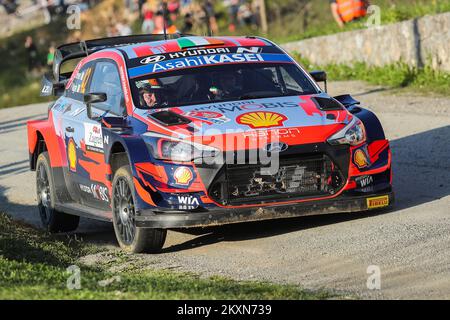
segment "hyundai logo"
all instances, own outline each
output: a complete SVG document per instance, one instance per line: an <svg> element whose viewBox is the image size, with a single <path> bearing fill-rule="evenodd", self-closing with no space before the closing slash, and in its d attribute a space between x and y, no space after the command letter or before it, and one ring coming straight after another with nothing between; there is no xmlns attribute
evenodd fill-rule
<svg viewBox="0 0 450 320"><path fill-rule="evenodd" d="M165 60L166 57L163 55L153 55L155 56L150 56L145 58L140 61L141 64L145 64L156 63Z"/></svg>
<svg viewBox="0 0 450 320"><path fill-rule="evenodd" d="M275 143L270 143L265 146L264 150L268 152L277 153L279 153L287 150L288 149L288 145L286 143L280 142L273 142Z"/></svg>

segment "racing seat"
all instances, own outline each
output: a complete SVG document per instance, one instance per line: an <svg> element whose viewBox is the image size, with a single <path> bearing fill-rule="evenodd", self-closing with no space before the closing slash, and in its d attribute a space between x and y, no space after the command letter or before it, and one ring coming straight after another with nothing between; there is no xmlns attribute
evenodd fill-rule
<svg viewBox="0 0 450 320"><path fill-rule="evenodd" d="M266 91L279 91L278 86L274 83L273 78L273 72L270 70L266 70L262 70L248 71L243 71L245 80L243 84L245 92Z"/></svg>
<svg viewBox="0 0 450 320"><path fill-rule="evenodd" d="M197 87L195 76L191 75L186 75L182 77L181 77L178 84L177 90L177 103L184 102L190 102L192 99Z"/></svg>

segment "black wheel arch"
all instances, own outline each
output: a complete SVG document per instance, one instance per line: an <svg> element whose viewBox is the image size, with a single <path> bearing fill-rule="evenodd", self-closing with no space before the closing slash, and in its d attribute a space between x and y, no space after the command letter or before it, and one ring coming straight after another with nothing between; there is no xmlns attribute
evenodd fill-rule
<svg viewBox="0 0 450 320"><path fill-rule="evenodd" d="M150 154L142 138L138 136L124 137L110 130L105 130L104 132L109 135L109 148L105 148L105 162L111 166L111 177L110 181L112 181L115 170L116 171L125 164L129 164L133 176L137 177L136 169L132 164L142 162L150 162L151 158Z"/></svg>
<svg viewBox="0 0 450 320"><path fill-rule="evenodd" d="M37 131L36 133L37 139L36 145L33 151L33 152L30 153L29 158L30 171L35 171L36 169L37 160L39 156L42 152L48 151L46 143L44 138L41 132Z"/></svg>

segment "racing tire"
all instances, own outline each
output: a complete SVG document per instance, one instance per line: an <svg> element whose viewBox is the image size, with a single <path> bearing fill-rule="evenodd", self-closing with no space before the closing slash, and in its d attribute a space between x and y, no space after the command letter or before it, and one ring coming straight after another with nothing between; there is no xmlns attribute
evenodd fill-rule
<svg viewBox="0 0 450 320"><path fill-rule="evenodd" d="M55 233L62 232L68 232L76 230L78 227L80 218L79 216L71 215L55 210L54 206L56 202L56 192L53 180L52 171L50 165L49 157L47 152L43 152L39 154L36 165L36 188L39 213L43 227L49 232Z"/></svg>
<svg viewBox="0 0 450 320"><path fill-rule="evenodd" d="M167 230L163 229L142 228L136 227L134 218L135 214L135 208L136 198L133 180L129 165L124 165L115 172L112 185L112 200L113 222L115 234L120 247L125 251L131 253L156 253L160 252L164 244L166 238Z"/></svg>

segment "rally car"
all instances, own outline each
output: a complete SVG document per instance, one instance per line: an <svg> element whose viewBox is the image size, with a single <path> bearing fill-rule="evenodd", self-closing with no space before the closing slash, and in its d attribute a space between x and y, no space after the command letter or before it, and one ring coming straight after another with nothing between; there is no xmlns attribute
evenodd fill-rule
<svg viewBox="0 0 450 320"><path fill-rule="evenodd" d="M393 204L391 152L380 122L374 114L349 95L330 97L326 92L326 72L318 71L309 73L282 49L270 41L259 37L199 37L178 35L145 35L100 39L62 45L56 51L53 74L44 77L41 94L59 97L49 107L47 120L28 121L28 140L31 170L36 170L37 201L43 225L51 232L67 232L77 229L80 216L112 221L118 242L123 249L130 252L157 252L163 247L167 229L207 226L326 213L355 212L388 207ZM318 84L324 82L324 91Z"/></svg>

